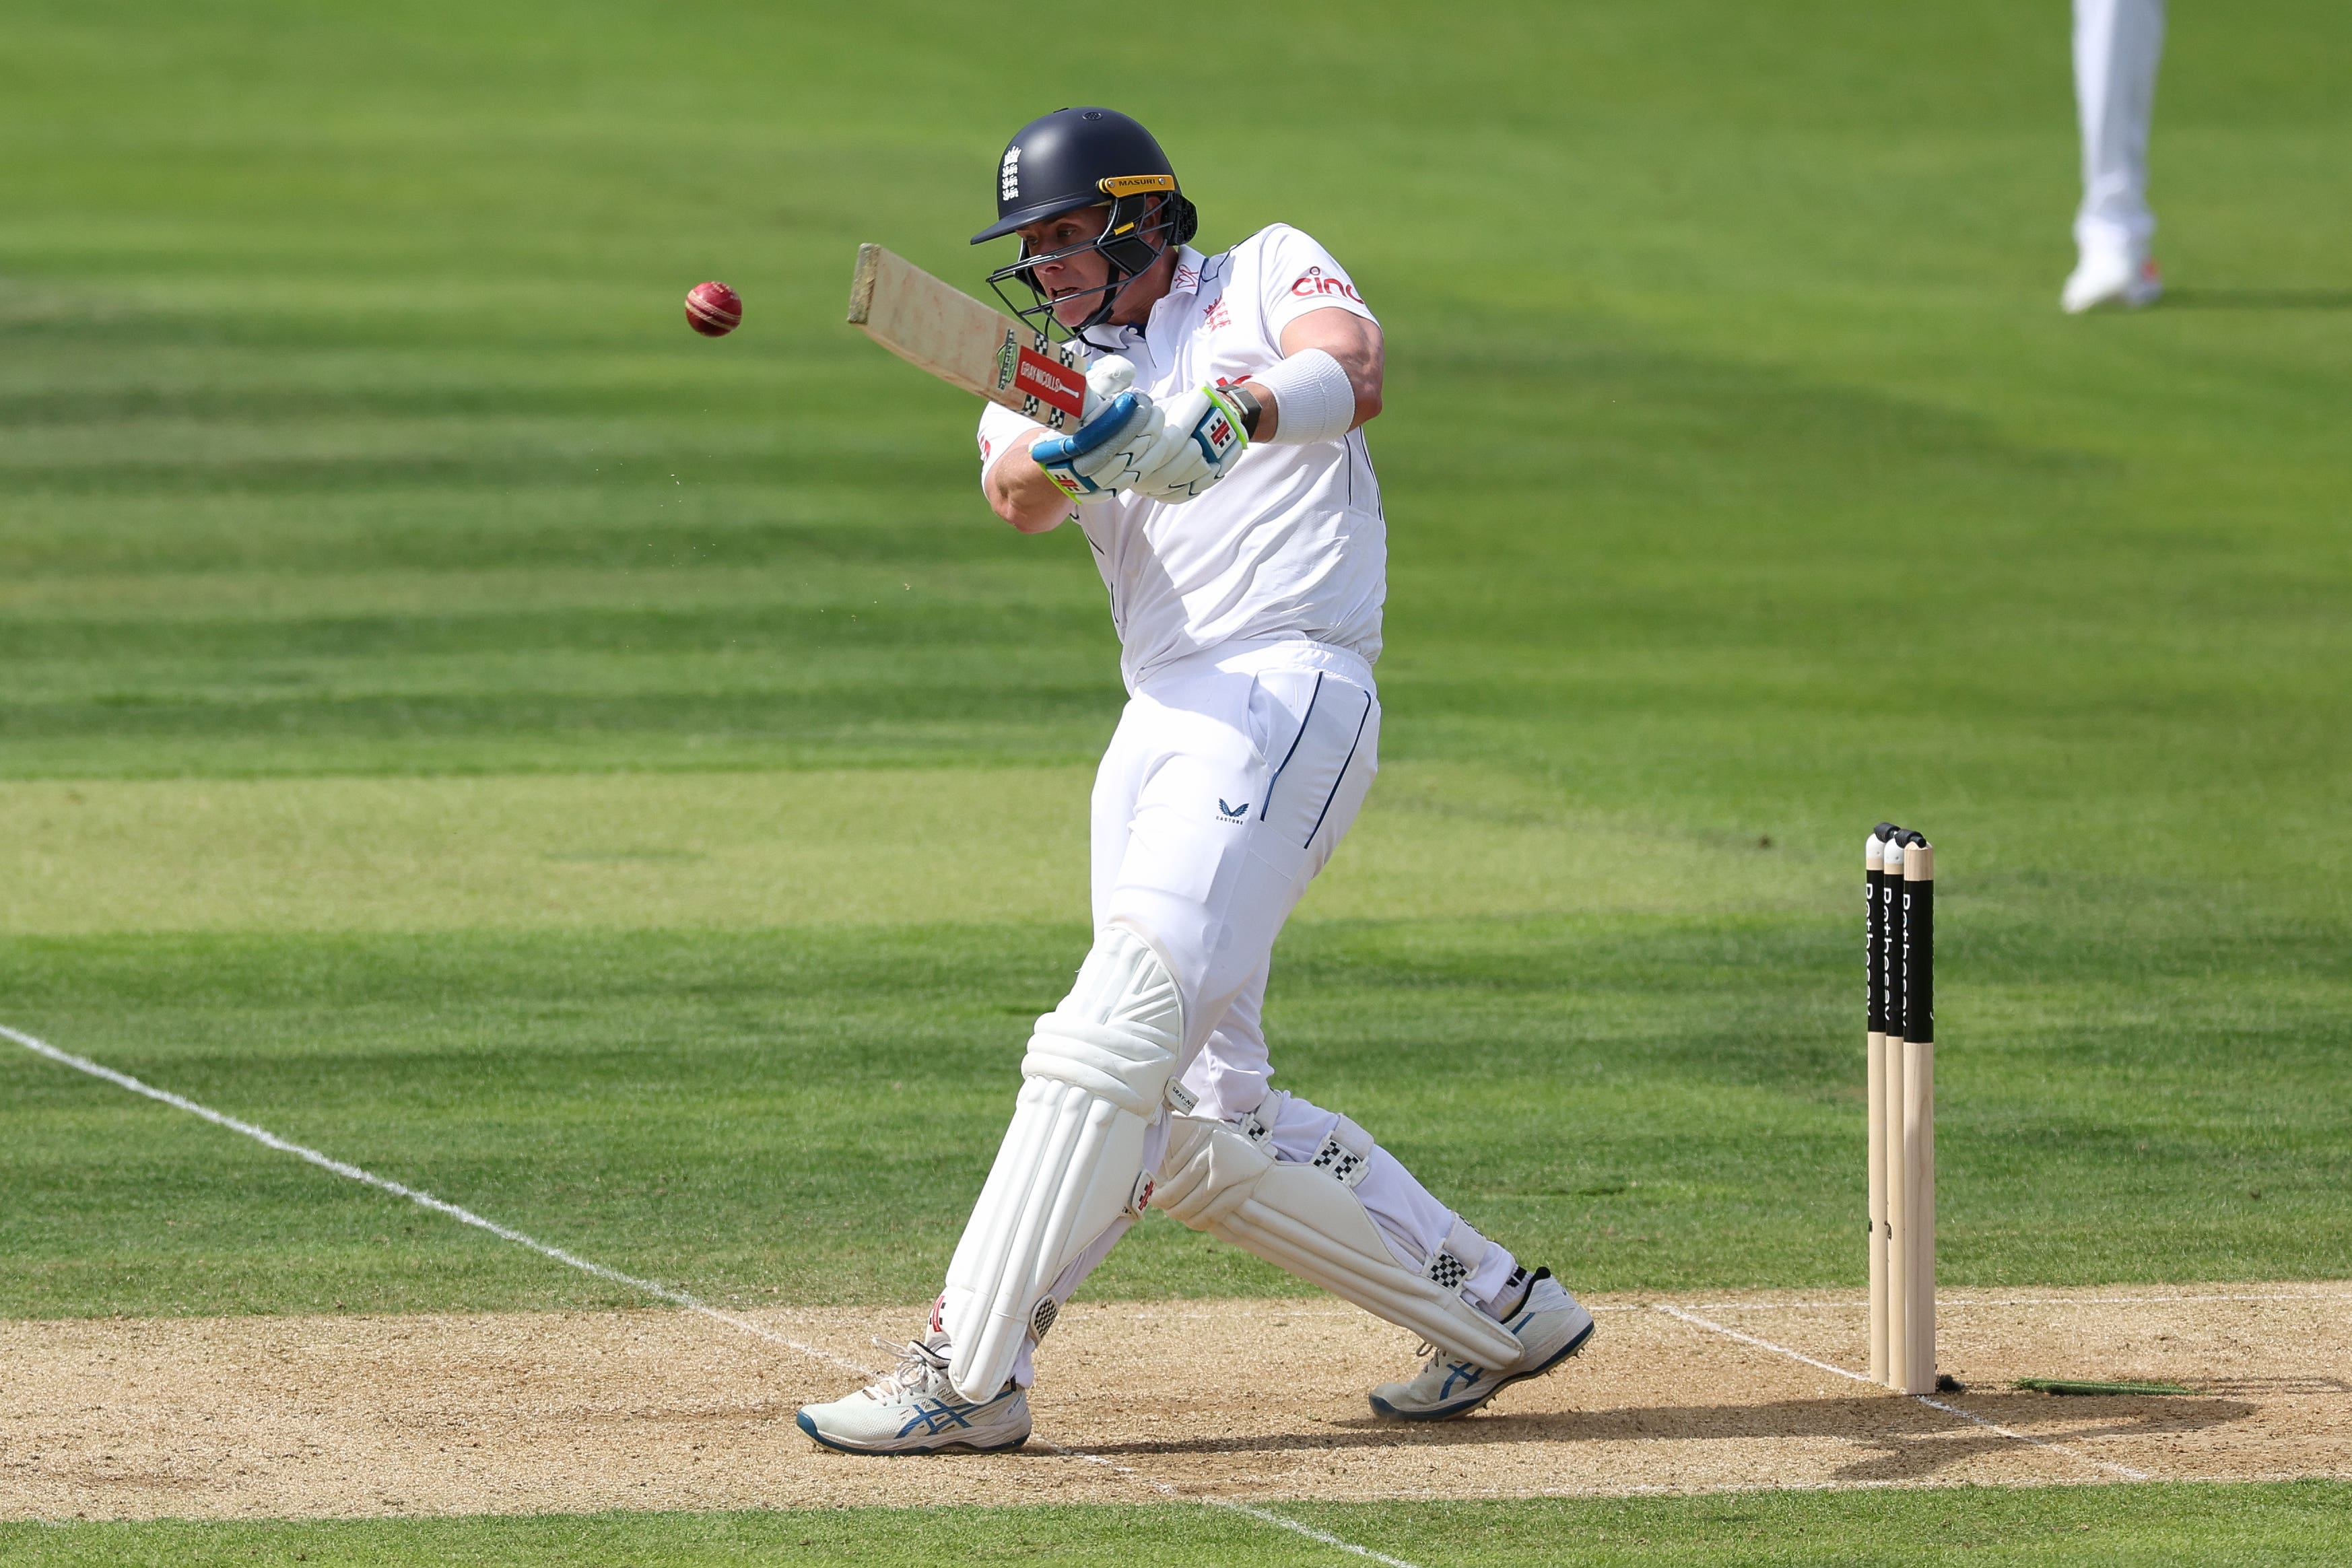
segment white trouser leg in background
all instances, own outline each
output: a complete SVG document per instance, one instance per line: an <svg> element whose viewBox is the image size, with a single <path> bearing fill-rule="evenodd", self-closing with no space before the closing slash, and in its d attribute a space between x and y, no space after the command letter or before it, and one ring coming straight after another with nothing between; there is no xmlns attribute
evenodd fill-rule
<svg viewBox="0 0 2352 1568"><path fill-rule="evenodd" d="M2118 254L2136 263L2147 256L2156 225L2147 200L2149 139L2156 79L2162 50L2165 19L2163 0L2074 0L2074 63L2081 131L2084 196L2074 230L2082 254Z"/></svg>

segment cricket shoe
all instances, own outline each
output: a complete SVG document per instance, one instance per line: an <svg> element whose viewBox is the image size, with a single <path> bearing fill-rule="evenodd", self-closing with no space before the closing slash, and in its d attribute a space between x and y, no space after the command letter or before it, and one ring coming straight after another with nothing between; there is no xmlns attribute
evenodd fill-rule
<svg viewBox="0 0 2352 1568"><path fill-rule="evenodd" d="M2137 309L2154 304L2162 295L2161 273L2153 258L2118 250L2101 248L2083 253L2077 266L2065 283L2062 294L2062 308L2068 314L2079 314L2108 305Z"/></svg>
<svg viewBox="0 0 2352 1568"><path fill-rule="evenodd" d="M843 1451L879 1455L922 1454L955 1451L992 1452L1018 1448L1029 1438L1033 1428L1024 1389L1011 1382L989 1401L974 1402L961 1398L948 1379L949 1343L946 1334L935 1332L909 1344L874 1342L898 1354L897 1370L865 1388L837 1400L802 1407L795 1417L800 1429L820 1445Z"/></svg>
<svg viewBox="0 0 2352 1568"><path fill-rule="evenodd" d="M1507 1368L1486 1368L1435 1351L1419 1375L1408 1381L1383 1385L1372 1390L1369 1400L1375 1416L1402 1420L1441 1420L1462 1416L1480 1408L1512 1384L1543 1375L1582 1350L1591 1339L1595 1327L1591 1315L1544 1269L1538 1269L1518 1305L1500 1319L1524 1347L1521 1357Z"/></svg>

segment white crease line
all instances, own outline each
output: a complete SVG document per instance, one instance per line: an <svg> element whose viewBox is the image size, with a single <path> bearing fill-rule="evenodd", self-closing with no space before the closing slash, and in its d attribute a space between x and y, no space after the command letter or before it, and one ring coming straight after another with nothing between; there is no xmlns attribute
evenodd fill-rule
<svg viewBox="0 0 2352 1568"><path fill-rule="evenodd" d="M877 1375L870 1369L766 1328L756 1322L713 1307L688 1292L588 1260L427 1193L279 1137L270 1132L52 1045L2 1024L0 1034L50 1060L199 1117L346 1178L382 1190L596 1277L631 1288L809 1356L867 1376Z"/></svg>
<svg viewBox="0 0 2352 1568"><path fill-rule="evenodd" d="M1745 1301L1683 1303L1680 1310L1696 1311L1845 1310L1858 1310L1867 1305L1866 1301ZM1652 1310L1659 1307L1656 1302L1625 1310Z"/></svg>
<svg viewBox="0 0 2352 1568"><path fill-rule="evenodd" d="M1874 1380L1865 1375L1803 1354L1789 1348L1706 1320L1681 1308L1661 1303L1654 1306L1654 1311L1726 1336L1801 1362L1825 1372L1860 1383L1873 1384Z"/></svg>
<svg viewBox="0 0 2352 1568"><path fill-rule="evenodd" d="M2 1024L0 1035L51 1061L196 1116L334 1174L397 1197L600 1279L625 1285L763 1340L869 1378L878 1375L873 1369L772 1330L751 1319L716 1308L685 1291L595 1263L414 1187L368 1171L73 1053ZM1230 1510L1321 1543L1396 1568L1419 1566L1232 1498L1190 1495L1139 1472L1095 1455L1038 1440L1038 1446L1058 1455L1095 1464L1135 1479L1170 1498Z"/></svg>
<svg viewBox="0 0 2352 1568"><path fill-rule="evenodd" d="M2068 1446L2030 1436L1922 1394L1907 1396L1931 1408L1956 1416L2007 1437L2055 1452L2137 1481L2153 1479L2146 1472L2090 1456ZM1654 1310L1685 1322L1856 1382L1877 1385L1870 1377L1803 1354L1788 1347L1728 1328L1676 1307L1660 1304Z"/></svg>
<svg viewBox="0 0 2352 1568"><path fill-rule="evenodd" d="M2147 1481L2153 1479L2148 1473L2123 1465L2097 1458L2067 1446L2034 1437L1925 1395L1909 1396L1925 1406L1959 1416L1997 1434L2055 1451L2114 1472L2134 1480Z"/></svg>

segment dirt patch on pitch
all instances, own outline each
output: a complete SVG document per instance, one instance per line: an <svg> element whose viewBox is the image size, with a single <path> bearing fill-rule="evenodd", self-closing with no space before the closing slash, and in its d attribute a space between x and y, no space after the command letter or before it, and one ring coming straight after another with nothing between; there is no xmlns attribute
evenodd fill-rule
<svg viewBox="0 0 2352 1568"><path fill-rule="evenodd" d="M1349 1499L1609 1494L1749 1488L2352 1476L2352 1287L2290 1284L2063 1293L1949 1292L1942 1301L1944 1367L1970 1386L1935 1406L1890 1395L1828 1370L1863 1364L1864 1319L1858 1304L1790 1294L1697 1303L1598 1298L1600 1331L1588 1354L1465 1421L1404 1428L1371 1419L1363 1392L1412 1365L1411 1338L1331 1301L1077 1304L1045 1346L1035 1444L1020 1454L883 1461L818 1451L792 1425L795 1406L856 1383L842 1367L695 1314L674 1312L0 1322L0 1518L299 1517L866 1504L1129 1501L1170 1495ZM834 1357L875 1366L868 1334L908 1331L920 1314L908 1308L763 1312L755 1321ZM2170 1380L2199 1390L2194 1397L2062 1398L2008 1390L2025 1375Z"/></svg>

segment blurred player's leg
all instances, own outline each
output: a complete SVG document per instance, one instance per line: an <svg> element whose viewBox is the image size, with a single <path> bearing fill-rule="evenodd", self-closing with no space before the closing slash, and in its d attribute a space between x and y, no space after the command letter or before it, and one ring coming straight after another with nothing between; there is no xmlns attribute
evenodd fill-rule
<svg viewBox="0 0 2352 1568"><path fill-rule="evenodd" d="M2061 297L2064 309L2076 313L2104 305L2145 306L2161 295L2160 279L2151 253L2155 220L2147 200L2148 146L2156 78L2162 49L2165 16L2162 0L2074 0L2074 60L2081 130L2084 195L2074 225L2079 261Z"/></svg>

